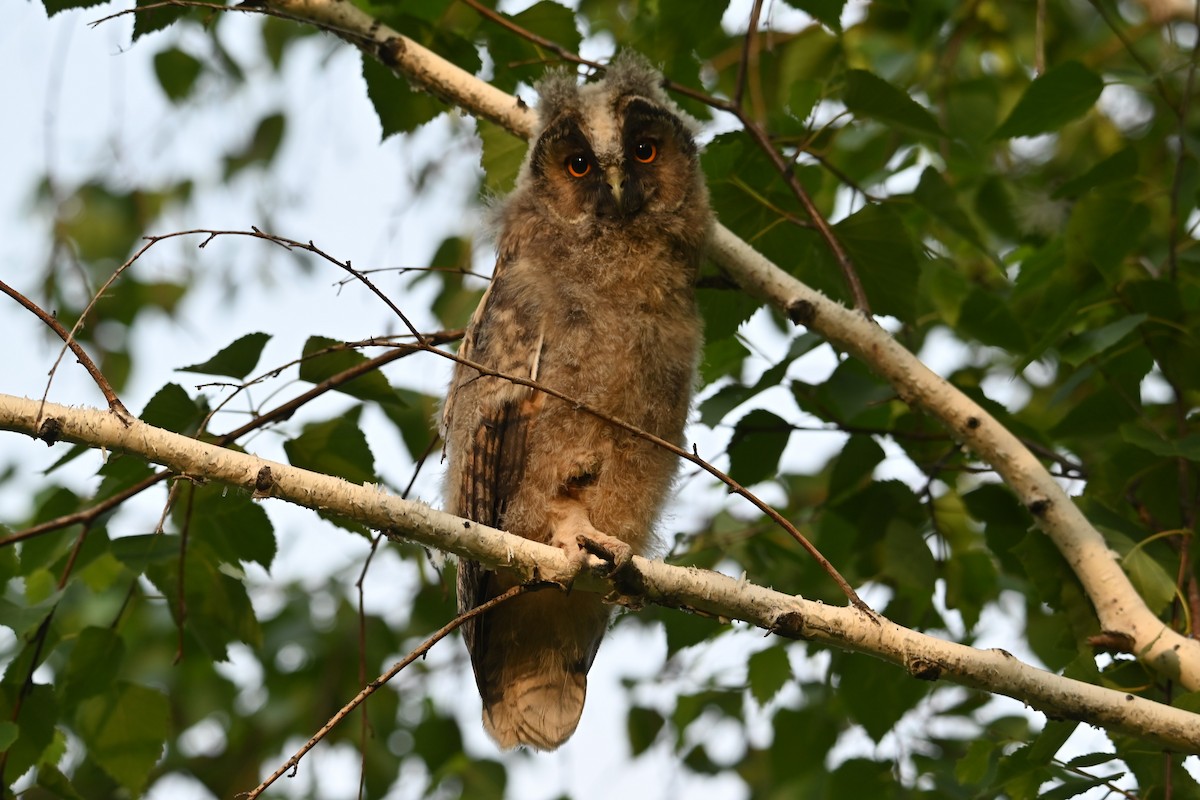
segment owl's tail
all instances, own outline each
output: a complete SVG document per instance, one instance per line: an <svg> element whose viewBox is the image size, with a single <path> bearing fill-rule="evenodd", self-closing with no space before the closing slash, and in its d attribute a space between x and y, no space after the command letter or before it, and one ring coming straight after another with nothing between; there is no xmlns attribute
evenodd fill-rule
<svg viewBox="0 0 1200 800"><path fill-rule="evenodd" d="M586 696L586 671L556 670L551 669L540 672L532 672L511 678L503 690L503 695L483 707L483 726L502 749L509 749L522 745L545 751L557 749L573 734L580 720Z"/></svg>

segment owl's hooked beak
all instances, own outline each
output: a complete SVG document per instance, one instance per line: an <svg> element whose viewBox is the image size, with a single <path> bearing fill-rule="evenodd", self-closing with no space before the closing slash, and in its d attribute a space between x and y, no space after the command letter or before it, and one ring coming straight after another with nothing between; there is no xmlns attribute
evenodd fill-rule
<svg viewBox="0 0 1200 800"><path fill-rule="evenodd" d="M637 212L642 207L640 193L627 191L627 183L625 175L619 166L612 166L605 169L604 180L606 187L605 197L601 200L599 210L601 216L610 216L618 218L626 218Z"/></svg>
<svg viewBox="0 0 1200 800"><path fill-rule="evenodd" d="M605 173L605 180L611 190L612 196L619 210L622 206L622 194L624 186L624 177L618 167L613 166L608 168Z"/></svg>

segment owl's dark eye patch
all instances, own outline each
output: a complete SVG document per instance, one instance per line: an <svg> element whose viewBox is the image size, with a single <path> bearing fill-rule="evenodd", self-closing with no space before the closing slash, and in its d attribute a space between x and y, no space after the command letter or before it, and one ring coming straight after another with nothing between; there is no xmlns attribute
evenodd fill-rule
<svg viewBox="0 0 1200 800"><path fill-rule="evenodd" d="M583 178L591 172L592 168L591 161L585 156L581 154L570 155L566 160L566 168L569 174L575 178Z"/></svg>
<svg viewBox="0 0 1200 800"><path fill-rule="evenodd" d="M636 161L646 164L653 162L658 154L658 150L657 146L653 140L646 139L637 142L633 148L633 155Z"/></svg>

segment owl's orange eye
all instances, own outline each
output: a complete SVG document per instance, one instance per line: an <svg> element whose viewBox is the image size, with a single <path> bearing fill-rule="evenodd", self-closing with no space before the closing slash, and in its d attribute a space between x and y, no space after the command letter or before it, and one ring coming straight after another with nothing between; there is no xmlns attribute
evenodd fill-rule
<svg viewBox="0 0 1200 800"><path fill-rule="evenodd" d="M568 158L566 164L567 170L572 177L581 178L587 175L591 170L591 163L584 155L576 155Z"/></svg>
<svg viewBox="0 0 1200 800"><path fill-rule="evenodd" d="M657 156L657 149L655 144L650 140L638 142L634 147L633 153L635 159L641 163L650 163L654 161Z"/></svg>

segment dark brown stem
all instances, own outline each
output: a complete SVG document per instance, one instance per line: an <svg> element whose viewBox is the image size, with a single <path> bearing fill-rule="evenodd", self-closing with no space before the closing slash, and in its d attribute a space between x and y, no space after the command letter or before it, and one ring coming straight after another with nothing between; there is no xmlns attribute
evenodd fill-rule
<svg viewBox="0 0 1200 800"><path fill-rule="evenodd" d="M92 378L104 396L111 410L127 417L131 416L128 412L108 381L91 358L70 333L57 319L21 293L0 280L0 290L12 298L36 316L59 336Z"/></svg>

